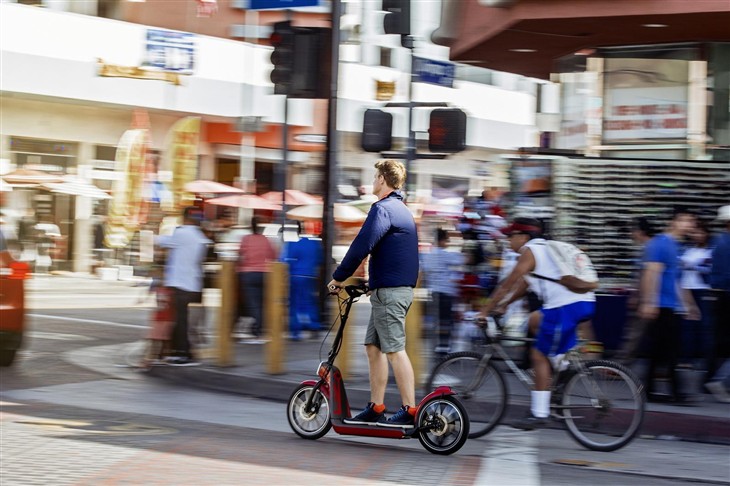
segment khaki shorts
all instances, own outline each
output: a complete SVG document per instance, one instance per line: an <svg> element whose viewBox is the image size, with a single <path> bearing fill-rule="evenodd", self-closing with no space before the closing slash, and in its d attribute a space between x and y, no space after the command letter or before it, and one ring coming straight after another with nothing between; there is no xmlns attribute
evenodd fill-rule
<svg viewBox="0 0 730 486"><path fill-rule="evenodd" d="M413 288L405 286L401 287L380 288L373 291L370 297L370 301L372 306L370 319L366 333L364 345L371 344L377 346L383 353L392 353L401 351L405 349L405 318L413 299Z"/></svg>

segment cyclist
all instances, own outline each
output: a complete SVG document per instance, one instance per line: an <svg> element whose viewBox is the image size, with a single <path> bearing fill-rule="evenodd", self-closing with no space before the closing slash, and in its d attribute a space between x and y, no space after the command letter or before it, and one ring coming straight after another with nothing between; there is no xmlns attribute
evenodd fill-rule
<svg viewBox="0 0 730 486"><path fill-rule="evenodd" d="M529 430L545 425L549 416L551 369L549 357L564 353L576 345L576 327L581 322L591 319L595 310L595 295L591 292L581 294L573 292L557 282L531 277L532 272L556 280L560 278L559 269L548 253L546 242L542 236L542 224L536 219L518 217L507 227L502 230L508 237L511 248L520 255L514 269L492 293L488 302L482 310L482 317L487 316L515 293L525 292L525 283L542 301L541 313L542 318L534 345L531 351L531 358L535 374L535 388L531 393L531 412L524 418L513 423L513 427Z"/></svg>
<svg viewBox="0 0 730 486"><path fill-rule="evenodd" d="M403 186L406 178L406 170L402 163L394 160L380 160L375 165L376 170L373 185L373 193L379 200L373 204L361 229L341 263L333 274L333 279L329 284L330 288L342 289L344 281L354 273L366 256L370 254L369 271L372 309L364 343L366 347L370 376L371 400L362 412L343 421L350 424L375 424L388 427L413 428L415 412L415 384L413 368L405 349L405 317L411 305L419 271L418 250L418 240L414 218L403 202L403 197L398 190ZM403 404L399 411L390 418L385 418L384 396L388 378L388 362L392 367Z"/></svg>

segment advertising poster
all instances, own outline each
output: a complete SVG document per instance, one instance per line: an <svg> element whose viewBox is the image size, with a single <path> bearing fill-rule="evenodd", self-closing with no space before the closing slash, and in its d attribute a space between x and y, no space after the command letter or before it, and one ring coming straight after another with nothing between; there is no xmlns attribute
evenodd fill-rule
<svg viewBox="0 0 730 486"><path fill-rule="evenodd" d="M105 228L105 245L109 248L122 248L128 245L139 226L144 213L143 189L146 169L146 155L149 137L148 130L144 129L127 130L122 136L116 150L115 171L121 175L113 183L107 224Z"/></svg>
<svg viewBox="0 0 730 486"><path fill-rule="evenodd" d="M170 188L172 193L172 208L165 208L174 211L179 211L184 207L191 205L194 200L193 195L184 190L184 185L196 179L198 168L198 149L201 118L197 117L187 117L176 122L171 128L168 133L165 145L166 149L164 163L165 170L171 174Z"/></svg>
<svg viewBox="0 0 730 486"><path fill-rule="evenodd" d="M610 59L605 60L604 84L605 96L603 130L603 140L609 142L661 139L687 139L687 118L689 62L684 60L648 59Z"/></svg>

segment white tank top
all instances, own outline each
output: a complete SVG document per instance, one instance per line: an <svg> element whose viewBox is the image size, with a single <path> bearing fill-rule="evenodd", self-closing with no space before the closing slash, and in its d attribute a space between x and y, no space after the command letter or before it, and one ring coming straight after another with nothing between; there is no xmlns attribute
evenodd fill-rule
<svg viewBox="0 0 730 486"><path fill-rule="evenodd" d="M543 303L543 308L547 309L551 309L560 307L574 303L586 301L591 302L595 302L595 294L591 292L580 294L572 292L559 283L537 278L528 275L525 277L531 290L536 293ZM545 240L541 238L537 238L529 241L523 248L528 248L533 254L535 261L535 268L532 273L557 280L561 277L559 269L550 256L548 250Z"/></svg>

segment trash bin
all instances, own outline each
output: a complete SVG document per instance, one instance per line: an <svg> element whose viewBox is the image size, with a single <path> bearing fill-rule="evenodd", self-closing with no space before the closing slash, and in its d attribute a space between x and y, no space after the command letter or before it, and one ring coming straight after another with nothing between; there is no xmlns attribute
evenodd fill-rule
<svg viewBox="0 0 730 486"><path fill-rule="evenodd" d="M602 342L606 351L618 351L621 347L623 335L628 316L628 292L624 291L619 291L608 293L596 293L596 312L593 320L593 324L596 340Z"/></svg>

